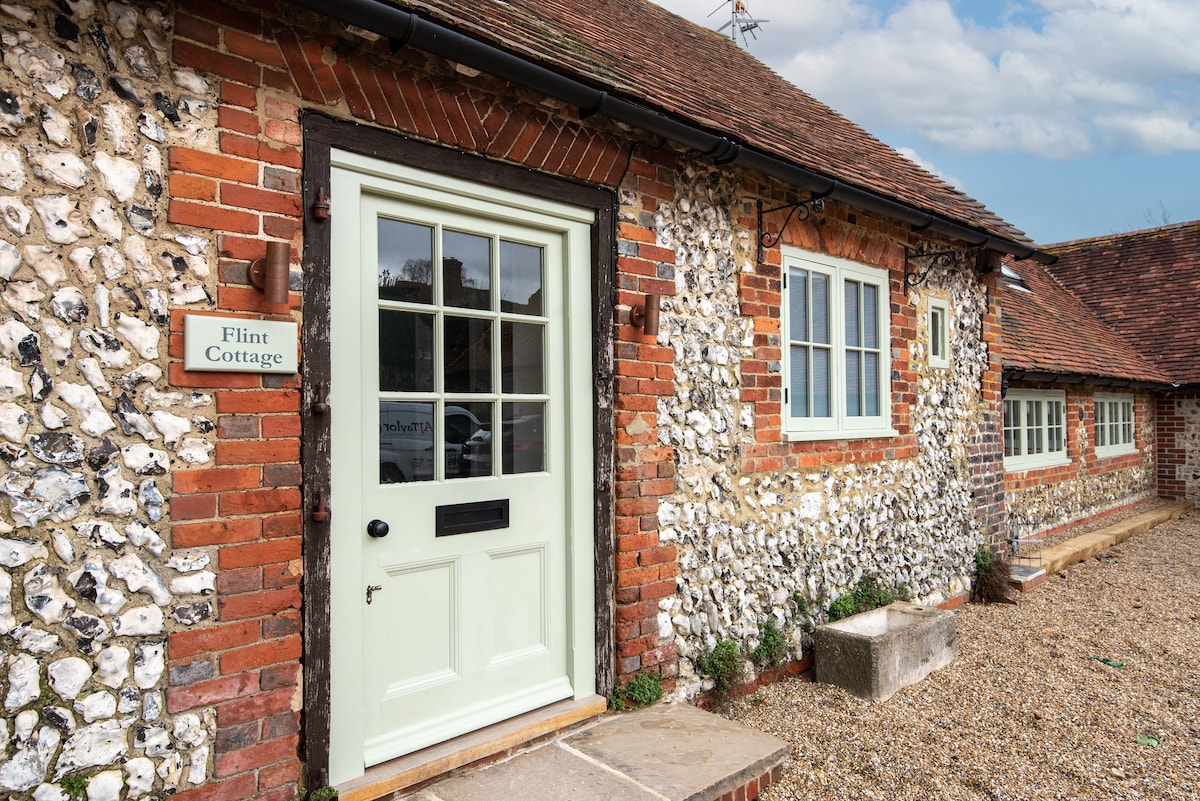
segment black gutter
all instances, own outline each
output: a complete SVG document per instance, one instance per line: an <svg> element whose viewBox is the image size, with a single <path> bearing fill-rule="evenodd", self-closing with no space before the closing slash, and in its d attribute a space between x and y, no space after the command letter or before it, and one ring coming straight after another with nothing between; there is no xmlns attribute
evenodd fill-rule
<svg viewBox="0 0 1200 801"><path fill-rule="evenodd" d="M1168 382L1129 379L1107 376L1098 376L1079 373L1058 373L1039 371L1028 371L1018 368L1004 368L1002 374L1002 383L1007 386L1009 382L1016 381L1043 384L1088 384L1096 386L1137 389L1155 391L1171 391L1180 389L1180 385Z"/></svg>
<svg viewBox="0 0 1200 801"><path fill-rule="evenodd" d="M377 0L290 0L294 4L388 38L395 49L408 45L567 102L579 108L582 117L597 113L676 142L708 156L720 164L730 163L776 178L801 189L910 224L914 230L929 230L972 245L1047 264L1057 261L1057 257L1021 243L991 235L823 175L645 107L621 99L501 49Z"/></svg>

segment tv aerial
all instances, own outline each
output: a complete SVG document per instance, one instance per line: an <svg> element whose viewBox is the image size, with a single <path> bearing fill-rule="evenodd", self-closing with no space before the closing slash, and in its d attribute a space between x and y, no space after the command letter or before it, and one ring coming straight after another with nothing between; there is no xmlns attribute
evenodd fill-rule
<svg viewBox="0 0 1200 801"><path fill-rule="evenodd" d="M735 42L741 37L743 47L748 46L748 37L757 39L756 31L760 29L762 25L770 20L753 18L747 8L745 0L726 0L707 16L711 17L721 11L726 7L730 5L730 21L721 25L716 31L721 34L728 29L730 39Z"/></svg>

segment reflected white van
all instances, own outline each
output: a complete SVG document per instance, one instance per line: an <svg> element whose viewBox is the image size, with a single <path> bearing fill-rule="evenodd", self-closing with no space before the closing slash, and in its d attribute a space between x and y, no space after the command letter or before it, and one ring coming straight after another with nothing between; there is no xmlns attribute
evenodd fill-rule
<svg viewBox="0 0 1200 801"><path fill-rule="evenodd" d="M387 484L412 481L426 481L434 479L435 404L428 402L381 402L380 407L380 483ZM462 443L481 427L477 418L467 409L453 405L445 407L445 439L443 451L445 463L445 475L449 478L460 476Z"/></svg>

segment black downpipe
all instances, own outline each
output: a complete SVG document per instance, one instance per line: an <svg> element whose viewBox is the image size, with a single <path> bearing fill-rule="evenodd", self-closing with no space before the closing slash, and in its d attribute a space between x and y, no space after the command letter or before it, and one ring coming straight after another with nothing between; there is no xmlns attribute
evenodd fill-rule
<svg viewBox="0 0 1200 801"><path fill-rule="evenodd" d="M660 136L712 157L717 164L731 163L782 180L790 185L910 224L915 229L927 229L975 246L1010 254L1019 259L1032 258L1042 263L1054 263L1056 257L1020 243L992 236L885 197L849 185L630 102L533 63L528 60L377 0L339 0L334 5L325 0L290 0L294 4L384 36L396 47L409 45L577 106L582 116L600 114Z"/></svg>

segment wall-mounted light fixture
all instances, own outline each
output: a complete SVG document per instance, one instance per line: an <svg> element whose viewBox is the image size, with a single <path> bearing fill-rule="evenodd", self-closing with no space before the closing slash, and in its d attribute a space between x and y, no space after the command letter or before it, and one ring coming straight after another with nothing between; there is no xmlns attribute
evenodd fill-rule
<svg viewBox="0 0 1200 801"><path fill-rule="evenodd" d="M269 304L284 304L288 302L290 260L291 254L290 244L285 242L268 242L266 246L266 257L254 260L249 267L249 281L255 287L263 291L265 302Z"/></svg>
<svg viewBox="0 0 1200 801"><path fill-rule="evenodd" d="M635 327L640 327L646 336L657 336L659 331L660 301L660 295L647 293L644 304L632 306L630 310L630 322Z"/></svg>

